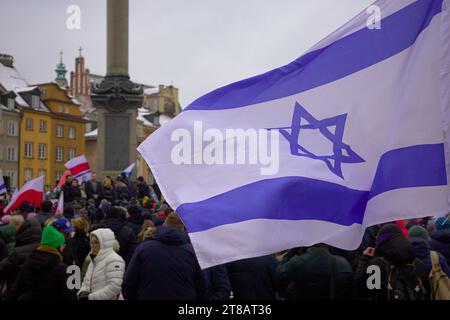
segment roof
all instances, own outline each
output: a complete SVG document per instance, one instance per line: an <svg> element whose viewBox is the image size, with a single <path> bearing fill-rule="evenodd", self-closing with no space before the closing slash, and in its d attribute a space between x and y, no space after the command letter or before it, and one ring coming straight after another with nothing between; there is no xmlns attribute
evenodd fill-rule
<svg viewBox="0 0 450 320"><path fill-rule="evenodd" d="M159 88L155 87L151 88L149 88L144 90L144 94L149 95L155 94L159 93Z"/></svg>
<svg viewBox="0 0 450 320"><path fill-rule="evenodd" d="M162 126L166 123L170 121L171 119L172 121L172 118L164 114L161 114L159 118L159 122L161 125Z"/></svg>
<svg viewBox="0 0 450 320"><path fill-rule="evenodd" d="M144 108L140 108L139 107L138 112L137 120L143 122L144 126L155 128L157 127L152 123L152 122L148 120L146 116L150 115L150 111Z"/></svg>
<svg viewBox="0 0 450 320"><path fill-rule="evenodd" d="M22 88L30 86L29 85L23 76L13 67L7 67L0 63L0 82L3 86L5 89L9 90L14 91L19 88Z"/></svg>
<svg viewBox="0 0 450 320"><path fill-rule="evenodd" d="M87 133L85 133L85 137L97 137L98 133L98 129L95 129Z"/></svg>

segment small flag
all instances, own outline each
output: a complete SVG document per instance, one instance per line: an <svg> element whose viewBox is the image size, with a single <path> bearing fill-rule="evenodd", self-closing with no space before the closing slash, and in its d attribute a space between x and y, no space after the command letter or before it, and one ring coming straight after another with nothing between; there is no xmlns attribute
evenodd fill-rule
<svg viewBox="0 0 450 320"><path fill-rule="evenodd" d="M29 181L24 184L20 190L15 192L12 197L8 205L4 210L4 213L7 214L11 211L19 207L22 202L26 201L30 204L37 206L41 206L43 201L44 193L44 175L37 178Z"/></svg>
<svg viewBox="0 0 450 320"><path fill-rule="evenodd" d="M64 196L63 192L61 192L57 207L55 213L57 215L61 215L63 214L64 206Z"/></svg>
<svg viewBox="0 0 450 320"><path fill-rule="evenodd" d="M127 168L122 171L123 175L124 173L126 177L130 177L136 165L136 162L133 162L132 164L127 167Z"/></svg>
<svg viewBox="0 0 450 320"><path fill-rule="evenodd" d="M89 164L85 156L81 154L81 156L74 158L70 160L65 164L66 168L68 168L73 176L81 183L90 180L91 176L91 172Z"/></svg>

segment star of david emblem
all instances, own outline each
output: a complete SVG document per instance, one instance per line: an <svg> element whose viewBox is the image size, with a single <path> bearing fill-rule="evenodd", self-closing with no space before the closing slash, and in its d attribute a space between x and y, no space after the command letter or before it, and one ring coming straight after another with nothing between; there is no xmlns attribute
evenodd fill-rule
<svg viewBox="0 0 450 320"><path fill-rule="evenodd" d="M366 161L356 153L352 149L349 145L343 142L343 137L347 114L344 114L321 120L315 118L302 106L298 103L296 103L292 120L291 126L282 128L271 128L267 130L278 130L289 143L292 156L307 157L316 160L324 161L330 171L344 180L341 163L361 163ZM327 154L323 155L316 154L304 147L300 138L300 134L301 130L319 130L323 137L329 140L333 145L333 154ZM334 133L332 129L334 127Z"/></svg>

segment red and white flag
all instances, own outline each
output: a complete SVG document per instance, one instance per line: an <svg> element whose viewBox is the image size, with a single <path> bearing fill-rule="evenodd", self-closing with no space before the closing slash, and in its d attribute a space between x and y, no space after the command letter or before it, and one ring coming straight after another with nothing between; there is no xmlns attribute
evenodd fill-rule
<svg viewBox="0 0 450 320"><path fill-rule="evenodd" d="M56 188L57 189L59 190L64 184L66 180L68 175L71 175L71 171L70 170L66 170L63 175L59 181L59 182Z"/></svg>
<svg viewBox="0 0 450 320"><path fill-rule="evenodd" d="M37 206L41 206L44 196L44 175L37 178L29 181L24 184L20 190L15 192L12 197L8 205L4 210L4 214L8 214L13 210L19 207L22 202L26 201L30 204Z"/></svg>
<svg viewBox="0 0 450 320"><path fill-rule="evenodd" d="M58 203L55 213L57 215L61 215L63 214L64 206L64 195L62 191L58 202Z"/></svg>
<svg viewBox="0 0 450 320"><path fill-rule="evenodd" d="M70 160L65 164L66 168L68 168L73 176L81 183L90 180L91 176L91 170L88 162L85 156L81 154L81 156L74 158Z"/></svg>

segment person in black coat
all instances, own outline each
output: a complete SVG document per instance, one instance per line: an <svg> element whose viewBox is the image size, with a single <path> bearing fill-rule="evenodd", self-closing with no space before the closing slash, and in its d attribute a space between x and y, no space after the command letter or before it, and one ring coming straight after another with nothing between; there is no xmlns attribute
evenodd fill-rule
<svg viewBox="0 0 450 320"><path fill-rule="evenodd" d="M51 201L46 200L42 202L41 208L41 212L38 213L36 217L42 227L43 227L46 221L50 218L54 216L55 215L51 212L52 210L53 205Z"/></svg>
<svg viewBox="0 0 450 320"><path fill-rule="evenodd" d="M117 240L120 246L118 254L122 257L127 264L130 260L137 243L136 242L136 237L133 230L129 227L125 225L124 219L125 217L125 213L123 209L116 206L112 206L107 209L106 213L106 217L103 222L92 226L91 231L100 228L107 228L111 229L114 233Z"/></svg>
<svg viewBox="0 0 450 320"><path fill-rule="evenodd" d="M10 295L12 289L22 266L32 253L39 245L42 232L41 226L38 221L33 219L34 220L25 221L18 230L16 236L16 242L15 247L9 255L0 262L0 281L6 281L7 285L7 295Z"/></svg>
<svg viewBox="0 0 450 320"><path fill-rule="evenodd" d="M148 184L147 184L142 176L141 176L137 179L138 197L136 197L140 200L146 197L146 196L151 197L150 192L150 188Z"/></svg>
<svg viewBox="0 0 450 320"><path fill-rule="evenodd" d="M103 195L103 187L102 183L97 181L97 175L94 171L91 176L91 180L87 181L85 184L85 191L87 199L87 200L92 199L95 201L96 206L98 206Z"/></svg>
<svg viewBox="0 0 450 320"><path fill-rule="evenodd" d="M205 299L210 300L229 300L231 295L231 286L226 267L225 265L219 265L203 270L206 279L207 287L205 295Z"/></svg>
<svg viewBox="0 0 450 320"><path fill-rule="evenodd" d="M357 270L355 274L355 281L358 297L363 299L378 300L422 300L427 299L430 292L428 277L424 265L421 260L417 258L414 249L397 224L385 224L378 232L376 243L376 248L368 247L365 251L359 262ZM367 285L369 277L373 274L367 272L370 265L380 270L381 286L379 289L374 289L370 290Z"/></svg>
<svg viewBox="0 0 450 320"><path fill-rule="evenodd" d="M115 198L116 202L119 201L129 201L130 199L130 191L128 187L123 180L123 178L119 176L120 177L117 177L115 185Z"/></svg>
<svg viewBox="0 0 450 320"><path fill-rule="evenodd" d="M276 296L275 270L277 265L276 257L269 255L267 256L258 257L236 261L227 264L226 266L233 294L233 298L237 300L275 300Z"/></svg>
<svg viewBox="0 0 450 320"><path fill-rule="evenodd" d="M23 266L20 272L11 294L11 300L76 300L76 292L68 289L67 282L68 276L66 272L66 267L62 262L61 248L65 241L64 236L50 225L49 227L44 228L40 245L30 256Z"/></svg>
<svg viewBox="0 0 450 320"><path fill-rule="evenodd" d="M136 236L140 233L142 226L144 222L144 217L142 213L142 211L140 207L135 205L132 205L127 208L128 216L126 220L125 225L131 228Z"/></svg>
<svg viewBox="0 0 450 320"><path fill-rule="evenodd" d="M90 245L90 241L88 235L89 228L89 224L86 218L79 217L72 220L72 224L74 229L74 236L69 240L72 244L72 249L74 253L75 261L76 265L78 265L82 270L83 264L91 249Z"/></svg>
<svg viewBox="0 0 450 320"><path fill-rule="evenodd" d="M438 252L444 256L447 261L447 263L450 267L450 219L443 217L439 217L435 222L435 231L431 235L430 243L431 249Z"/></svg>
<svg viewBox="0 0 450 320"><path fill-rule="evenodd" d="M192 246L187 235L184 231L184 227L180 219L175 213L171 213L167 218L163 226L157 230L153 237L141 243L137 248L126 270L122 286L125 299L130 300L191 300L204 299L205 295L206 281L197 260Z"/></svg>

